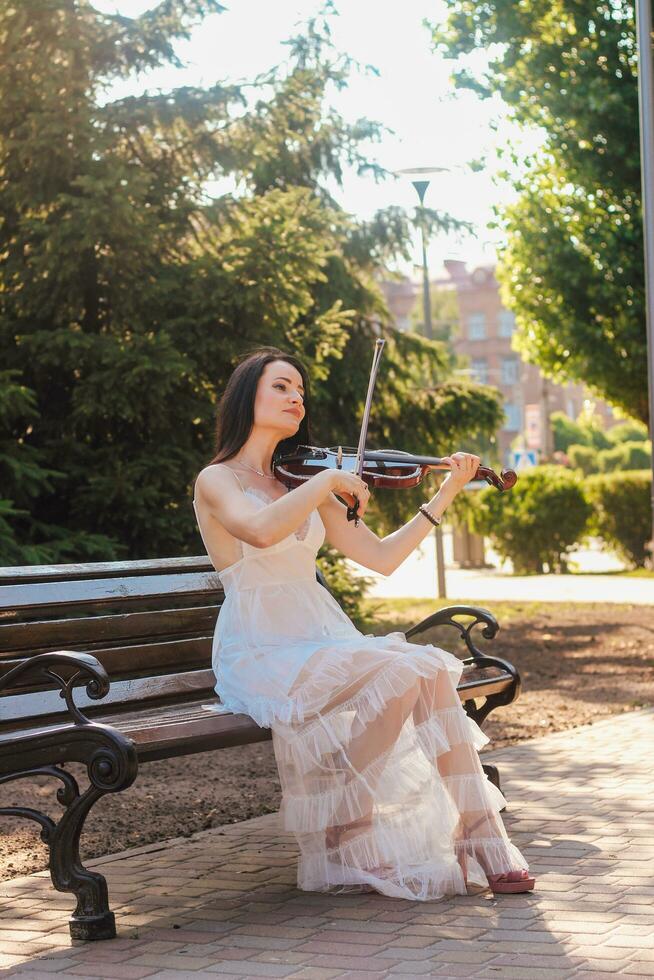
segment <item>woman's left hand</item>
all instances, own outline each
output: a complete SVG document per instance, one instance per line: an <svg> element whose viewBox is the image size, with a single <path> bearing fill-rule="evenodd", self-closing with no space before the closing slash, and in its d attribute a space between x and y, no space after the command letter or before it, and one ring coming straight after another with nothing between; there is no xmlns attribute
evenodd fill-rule
<svg viewBox="0 0 654 980"><path fill-rule="evenodd" d="M449 461L451 465L450 471L442 486L449 485L457 494L474 477L480 464L480 457L473 454L457 452L448 457L444 457L444 461Z"/></svg>

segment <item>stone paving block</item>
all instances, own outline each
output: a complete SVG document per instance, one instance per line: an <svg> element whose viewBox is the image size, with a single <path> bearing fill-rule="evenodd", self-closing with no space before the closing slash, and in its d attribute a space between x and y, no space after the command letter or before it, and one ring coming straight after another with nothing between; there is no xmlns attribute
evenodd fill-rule
<svg viewBox="0 0 654 980"><path fill-rule="evenodd" d="M311 958L305 954L289 951L275 951L273 952L261 952L253 956L250 954L251 961L256 962L296 965L305 963Z"/></svg>
<svg viewBox="0 0 654 980"><path fill-rule="evenodd" d="M563 968L557 965L551 968L531 966L526 962L516 966L512 965L492 964L483 968L484 971L488 971L488 976L503 978L511 978L511 980L565 980L577 976L575 967ZM483 972L476 975L483 976ZM459 972L459 976L464 975Z"/></svg>
<svg viewBox="0 0 654 980"><path fill-rule="evenodd" d="M343 977L343 972L339 970L334 970L325 968L311 967L305 967L299 971L290 975L295 980L332 980L337 977Z"/></svg>
<svg viewBox="0 0 654 980"><path fill-rule="evenodd" d="M176 968L191 971L203 969L213 965L218 957L216 956L211 957L188 955L170 954L149 954L137 955L131 959L130 964L136 966L147 966L159 969L165 969Z"/></svg>
<svg viewBox="0 0 654 980"><path fill-rule="evenodd" d="M409 966L404 966L396 967L388 972L384 975L385 979L390 978L397 978L397 980L406 980L413 977L420 976L435 976L433 964L428 963L413 963ZM353 972L352 977L357 977Z"/></svg>
<svg viewBox="0 0 654 980"><path fill-rule="evenodd" d="M616 974L610 972L595 970L588 972L583 970L575 974L575 980L615 980ZM642 974L629 974L631 980L649 980L649 978Z"/></svg>
<svg viewBox="0 0 654 980"><path fill-rule="evenodd" d="M300 949L305 940L277 939L270 937L248 936L236 936L231 934L220 941L222 944L253 950L275 950L280 951Z"/></svg>
<svg viewBox="0 0 654 980"><path fill-rule="evenodd" d="M352 943L323 941L322 939L312 939L314 940L296 946L297 951L307 953L313 953L321 955L333 953L339 955L350 957L367 957L377 949L374 946Z"/></svg>
<svg viewBox="0 0 654 980"><path fill-rule="evenodd" d="M127 964L100 964L94 963L68 968L68 972L78 977L85 977L91 980L98 978L109 978L109 980L142 980L142 978L151 976L155 972L152 968L135 966Z"/></svg>
<svg viewBox="0 0 654 980"><path fill-rule="evenodd" d="M324 942L329 942L357 944L361 944L373 946L384 946L388 941L390 935L376 932L374 930L368 931L358 930L360 931L351 931L327 928L323 928L320 932L320 940Z"/></svg>
<svg viewBox="0 0 654 980"><path fill-rule="evenodd" d="M385 949L378 950L370 959L374 958L378 962L386 960L390 960L406 962L429 960L433 955L434 947L432 946L418 949L392 946Z"/></svg>
<svg viewBox="0 0 654 980"><path fill-rule="evenodd" d="M388 944L390 948L414 949L427 948L433 946L436 941L436 937L409 935L403 933L388 938Z"/></svg>
<svg viewBox="0 0 654 980"><path fill-rule="evenodd" d="M346 971L340 975L341 980L385 980L386 972L382 973L377 971L365 970L361 971L357 970L358 971Z"/></svg>
<svg viewBox="0 0 654 980"><path fill-rule="evenodd" d="M216 974L205 971L160 970L152 974L148 980L215 980ZM242 972L241 973L232 975L240 980L248 980Z"/></svg>
<svg viewBox="0 0 654 980"><path fill-rule="evenodd" d="M33 959L29 960L3 972L3 976L17 976L24 977L29 974L31 976L33 972L48 977L62 973L68 970L72 966L76 965L76 961L71 957L58 957L55 959Z"/></svg>
<svg viewBox="0 0 654 980"><path fill-rule="evenodd" d="M572 962L577 962L577 966L579 970L588 971L594 969L604 972L612 972L618 975L623 974L628 966L632 965L629 959L609 960L603 956L600 958L592 958L592 957L581 959L578 962L575 957L570 958Z"/></svg>
<svg viewBox="0 0 654 980"><path fill-rule="evenodd" d="M215 975L226 974L239 975L250 980L257 977L289 977L297 970L297 966L255 962L249 959L246 965L233 962L227 963L217 963L207 969L207 973Z"/></svg>

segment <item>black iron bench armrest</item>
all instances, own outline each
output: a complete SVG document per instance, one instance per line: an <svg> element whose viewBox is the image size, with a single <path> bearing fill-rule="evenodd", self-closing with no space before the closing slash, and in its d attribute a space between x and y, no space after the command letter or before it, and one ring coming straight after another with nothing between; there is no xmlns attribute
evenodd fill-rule
<svg viewBox="0 0 654 980"><path fill-rule="evenodd" d="M406 631L405 636L409 638L431 628L443 625L455 627L459 632L467 647L473 660L477 665L481 666L483 661L487 659L484 653L475 646L471 636L472 630L479 624L485 624L482 635L485 639L493 639L499 630L499 625L493 615L486 609L464 605L458 605L442 608ZM454 618L461 615L472 617L472 621L466 625L458 621Z"/></svg>
<svg viewBox="0 0 654 980"><path fill-rule="evenodd" d="M75 704L73 698L73 687L80 678L86 678L86 692L89 698L98 700L106 696L110 687L110 680L104 667L94 656L85 653L69 651L58 651L41 654L22 661L0 678L0 691L11 686L14 681L22 675L34 673L55 683L60 688L60 696L65 700L67 708L75 724L85 725L92 724ZM63 676L54 668L73 668L73 673L67 678Z"/></svg>

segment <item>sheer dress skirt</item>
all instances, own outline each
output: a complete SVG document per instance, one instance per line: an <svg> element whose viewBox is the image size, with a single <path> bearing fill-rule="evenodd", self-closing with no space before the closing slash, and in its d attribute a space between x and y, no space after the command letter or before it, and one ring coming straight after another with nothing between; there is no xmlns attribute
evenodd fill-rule
<svg viewBox="0 0 654 980"><path fill-rule="evenodd" d="M213 660L217 691L226 710L248 713L259 725L270 727L282 789L281 818L283 827L294 834L299 848L298 887L310 891L345 891L366 886L393 897L426 901L488 887L487 876L529 867L523 856L508 838L499 812L507 802L484 774L477 751L489 741L464 710L456 689L463 667L455 656L434 646L409 643L400 631L381 636L360 633L330 594L315 580L315 557L325 532L316 510L304 542L293 538L267 549L246 549L241 560L220 573L226 593L214 636Z"/></svg>

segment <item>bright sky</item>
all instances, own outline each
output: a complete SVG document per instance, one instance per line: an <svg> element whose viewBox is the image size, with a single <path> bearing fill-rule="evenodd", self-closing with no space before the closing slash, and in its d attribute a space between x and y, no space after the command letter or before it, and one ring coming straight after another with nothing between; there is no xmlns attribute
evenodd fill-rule
<svg viewBox="0 0 654 980"><path fill-rule="evenodd" d="M429 262L432 275L438 274L444 258L460 258L474 264L494 261L498 233L485 227L493 217L492 204L512 200L511 186L497 180L497 173L505 164L496 160L495 147L518 141L527 150L538 144L537 133L524 137L506 120L506 109L499 100L479 100L468 92L456 92L450 82L451 64L430 50L430 33L422 21L442 22L447 9L443 0L405 0L400 4L386 0L336 0L340 16L331 18L332 35L337 48L378 69L381 75L353 75L347 91L334 94L333 105L350 121L363 116L381 122L395 132L370 147L370 154L389 170L422 166L455 168L449 173L435 175L427 192L425 204L474 223L476 238L457 239L441 235L429 244ZM115 97L155 89L167 90L181 84L210 85L217 81L251 80L255 75L286 59L288 50L280 43L297 31L297 24L319 11L322 0L222 0L228 11L206 19L189 40L176 48L186 68L159 70L115 87L108 95ZM365 218L389 204L412 207L418 199L408 177L381 182L347 173L343 189L332 189L344 208ZM96 9L135 17L153 6L153 0L94 0ZM469 172L468 162L483 159L486 166L478 173ZM415 237L415 263L420 262L419 240ZM409 264L401 270L411 275L418 270ZM475 63L483 65L482 52Z"/></svg>

